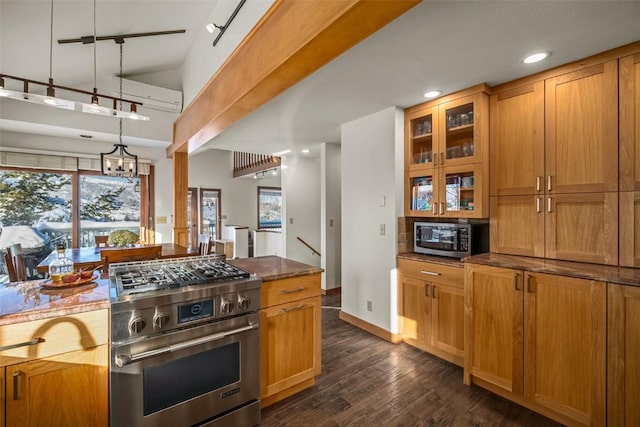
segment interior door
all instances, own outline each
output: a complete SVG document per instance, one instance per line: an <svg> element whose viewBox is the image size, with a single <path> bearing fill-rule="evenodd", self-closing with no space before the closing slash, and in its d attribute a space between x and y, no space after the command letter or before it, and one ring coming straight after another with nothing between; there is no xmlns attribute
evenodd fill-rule
<svg viewBox="0 0 640 427"><path fill-rule="evenodd" d="M213 240L221 238L220 224L221 216L221 189L215 189L201 188L200 191L199 203L200 221L200 234L206 234Z"/></svg>

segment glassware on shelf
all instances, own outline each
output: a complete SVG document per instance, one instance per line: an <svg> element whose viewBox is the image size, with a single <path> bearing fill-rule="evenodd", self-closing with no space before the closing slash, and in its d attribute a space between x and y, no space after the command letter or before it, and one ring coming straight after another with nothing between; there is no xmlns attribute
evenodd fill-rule
<svg viewBox="0 0 640 427"><path fill-rule="evenodd" d="M71 273L74 271L74 266L72 260L66 257L65 252L65 247L64 243L59 243L56 248L57 253L57 257L50 263L48 268L49 272L49 277L54 281L60 281L63 275Z"/></svg>

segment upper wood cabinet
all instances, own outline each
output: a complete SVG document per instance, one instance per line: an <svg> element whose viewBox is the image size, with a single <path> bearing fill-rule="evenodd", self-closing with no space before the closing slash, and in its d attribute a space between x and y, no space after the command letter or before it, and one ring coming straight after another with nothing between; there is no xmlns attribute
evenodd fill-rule
<svg viewBox="0 0 640 427"><path fill-rule="evenodd" d="M491 120L491 252L615 265L618 265L618 106L618 60L611 60L596 65L505 90L498 88L491 98L492 115Z"/></svg>
<svg viewBox="0 0 640 427"><path fill-rule="evenodd" d="M619 193L619 228L621 231L619 234L619 264L622 266L640 268L640 191L626 191Z"/></svg>
<svg viewBox="0 0 640 427"><path fill-rule="evenodd" d="M490 192L491 196L535 194L542 192L545 173L544 162L544 82L540 81L531 84L492 95L490 103L491 117L490 125L491 129L490 156Z"/></svg>
<svg viewBox="0 0 640 427"><path fill-rule="evenodd" d="M640 53L633 55L627 56L620 59L619 64L620 83L619 118L620 162L620 191L640 191Z"/></svg>
<svg viewBox="0 0 640 427"><path fill-rule="evenodd" d="M618 191L618 60L613 60L545 80L545 126L546 130L545 159L546 176L545 189L548 193L604 192Z"/></svg>
<svg viewBox="0 0 640 427"><path fill-rule="evenodd" d="M469 90L405 109L405 212L407 216L440 217L463 217L480 218L488 216L488 143L489 127L487 85L480 85Z"/></svg>

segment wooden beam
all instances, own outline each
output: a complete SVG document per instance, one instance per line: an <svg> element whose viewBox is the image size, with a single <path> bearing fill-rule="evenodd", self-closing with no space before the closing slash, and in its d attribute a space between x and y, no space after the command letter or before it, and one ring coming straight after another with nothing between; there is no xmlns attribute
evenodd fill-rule
<svg viewBox="0 0 640 427"><path fill-rule="evenodd" d="M277 0L227 60L213 76L174 123L173 143L167 149L168 158L177 152L190 153L202 146L227 128L282 92L295 84L422 1L418 0L327 0L323 1Z"/></svg>

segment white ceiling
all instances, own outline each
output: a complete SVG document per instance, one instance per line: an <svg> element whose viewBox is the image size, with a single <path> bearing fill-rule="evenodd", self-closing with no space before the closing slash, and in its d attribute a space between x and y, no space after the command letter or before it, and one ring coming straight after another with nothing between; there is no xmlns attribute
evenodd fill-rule
<svg viewBox="0 0 640 427"><path fill-rule="evenodd" d="M309 147L315 155L321 142L339 142L341 124L392 106L406 107L425 101L421 94L430 89L440 89L446 94L483 82L494 85L625 44L640 40L640 1L425 1L410 11L228 129L204 147L269 153L287 148L297 151ZM98 0L96 10L97 35L185 29L187 34L126 40L124 47L124 74L148 83L180 90L181 86L178 72L197 35L201 32L217 2L238 2L234 0L132 0L126 1ZM0 72L45 81L49 71L49 27L50 0L0 0ZM93 81L93 45L59 45L54 41L60 38L73 38L93 34L93 2L89 0L54 0L53 78L56 84L77 87ZM97 44L98 82L118 74L118 49L115 43L104 41ZM541 64L525 66L520 61L526 54L539 49L552 51L552 56ZM43 133L43 126L23 125L16 132Z"/></svg>

